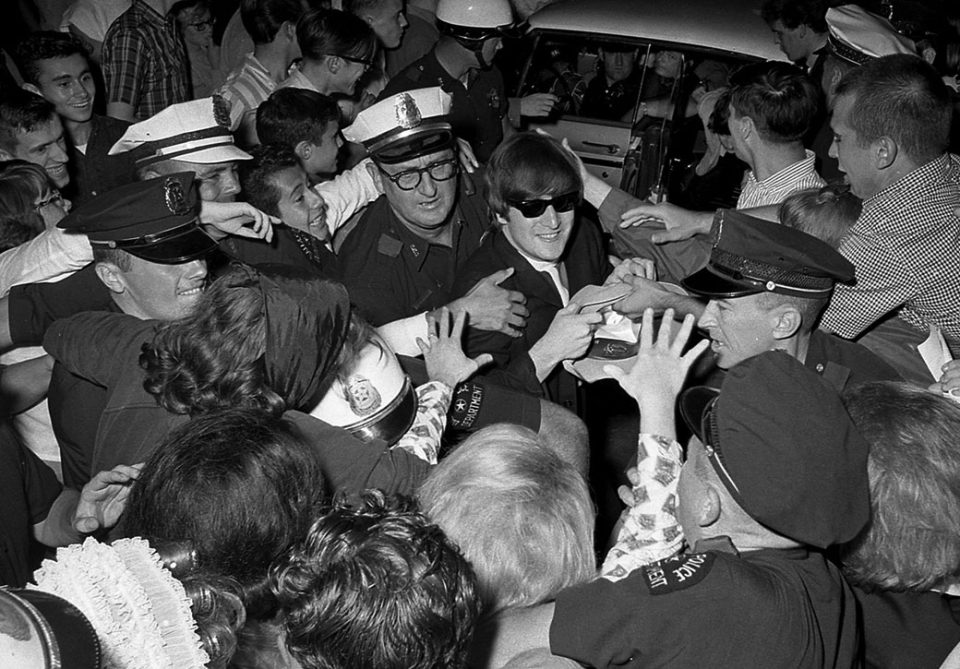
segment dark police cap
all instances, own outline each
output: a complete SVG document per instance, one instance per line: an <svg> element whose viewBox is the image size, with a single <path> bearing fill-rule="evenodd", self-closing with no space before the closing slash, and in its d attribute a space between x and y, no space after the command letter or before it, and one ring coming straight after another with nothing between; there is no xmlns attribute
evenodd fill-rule
<svg viewBox="0 0 960 669"><path fill-rule="evenodd" d="M755 520L779 534L805 544L821 548L852 540L865 525L871 512L866 462L869 448L852 423L836 391L818 375L785 352L773 351L748 359L729 370L720 390L696 386L680 395L681 415L703 444L716 473L736 501Z"/></svg>
<svg viewBox="0 0 960 669"><path fill-rule="evenodd" d="M682 281L682 286L692 293L708 298L731 298L766 292L772 292L808 298L821 298L829 296L836 282L849 283L854 279L854 266L836 250L818 238L787 226L753 217L734 210L722 210L717 236L707 266Z"/></svg>
<svg viewBox="0 0 960 669"><path fill-rule="evenodd" d="M94 248L109 248L122 250L149 261L166 264L179 264L204 256L216 247L216 243L199 226L200 202L193 172L182 172L124 185L96 197L70 213L57 226L68 231L86 234Z"/></svg>

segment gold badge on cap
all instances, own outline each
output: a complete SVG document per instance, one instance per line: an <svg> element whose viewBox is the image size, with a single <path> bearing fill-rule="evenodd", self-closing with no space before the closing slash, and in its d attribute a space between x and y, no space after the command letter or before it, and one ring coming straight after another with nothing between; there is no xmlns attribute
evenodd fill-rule
<svg viewBox="0 0 960 669"><path fill-rule="evenodd" d="M407 93L396 96L394 105L397 122L401 128L408 129L419 126L422 122L422 117L419 109L413 97Z"/></svg>
<svg viewBox="0 0 960 669"><path fill-rule="evenodd" d="M166 205L172 214L183 216L190 213L190 208L186 200L186 196L180 181L170 176L164 183L164 196Z"/></svg>

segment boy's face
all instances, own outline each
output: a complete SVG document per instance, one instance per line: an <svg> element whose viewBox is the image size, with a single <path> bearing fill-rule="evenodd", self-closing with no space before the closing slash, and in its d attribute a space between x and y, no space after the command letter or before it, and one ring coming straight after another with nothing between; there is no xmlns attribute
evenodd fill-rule
<svg viewBox="0 0 960 669"><path fill-rule="evenodd" d="M331 121L324 132L319 143L311 142L309 156L305 157L301 153L301 165L306 171L311 181L315 183L331 176L337 172L337 166L339 151L343 144L343 140L340 134L339 122Z"/></svg>
<svg viewBox="0 0 960 669"><path fill-rule="evenodd" d="M73 54L63 58L50 58L37 61L38 73L36 91L55 106L56 111L62 118L79 123L84 123L90 120L93 112L93 105L95 94L95 84L86 58L80 54Z"/></svg>
<svg viewBox="0 0 960 669"><path fill-rule="evenodd" d="M0 148L0 160L20 159L43 167L50 179L57 188L64 188L69 182L70 178L67 166L68 158L64 136L64 130L59 117L55 113L48 123L42 124L27 132L16 132L15 145L11 152Z"/></svg>
<svg viewBox="0 0 960 669"><path fill-rule="evenodd" d="M328 237L326 222L326 206L322 198L311 188L304 170L299 167L289 167L274 173L272 177L273 184L278 194L277 212L285 225L307 232L323 240Z"/></svg>

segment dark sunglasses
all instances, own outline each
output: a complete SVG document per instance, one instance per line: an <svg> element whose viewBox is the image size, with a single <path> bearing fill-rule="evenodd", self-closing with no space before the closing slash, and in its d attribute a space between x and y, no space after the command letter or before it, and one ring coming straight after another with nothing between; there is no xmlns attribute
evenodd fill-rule
<svg viewBox="0 0 960 669"><path fill-rule="evenodd" d="M581 197L579 191L572 191L547 199L539 199L516 201L506 201L510 206L516 208L524 218L535 218L543 215L547 208L552 205L556 212L560 213L572 211L580 203Z"/></svg>

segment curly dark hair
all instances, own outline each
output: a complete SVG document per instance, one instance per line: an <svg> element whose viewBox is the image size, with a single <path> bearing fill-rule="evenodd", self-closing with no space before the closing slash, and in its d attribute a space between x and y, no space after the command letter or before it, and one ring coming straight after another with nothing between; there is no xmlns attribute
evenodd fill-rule
<svg viewBox="0 0 960 669"><path fill-rule="evenodd" d="M143 344L140 363L146 372L144 389L156 397L159 404L172 413L193 416L231 407L258 408L278 417L286 409L283 399L266 384L264 362L266 326L263 297L256 274L236 265L207 289L191 315L183 319L160 325L152 342Z"/></svg>
<svg viewBox="0 0 960 669"><path fill-rule="evenodd" d="M358 507L340 503L313 524L304 542L271 567L274 590L284 615L287 648L304 669L327 669L367 666L385 669L462 668L480 608L475 573L454 544L405 497L387 497L382 491L365 491Z"/></svg>

